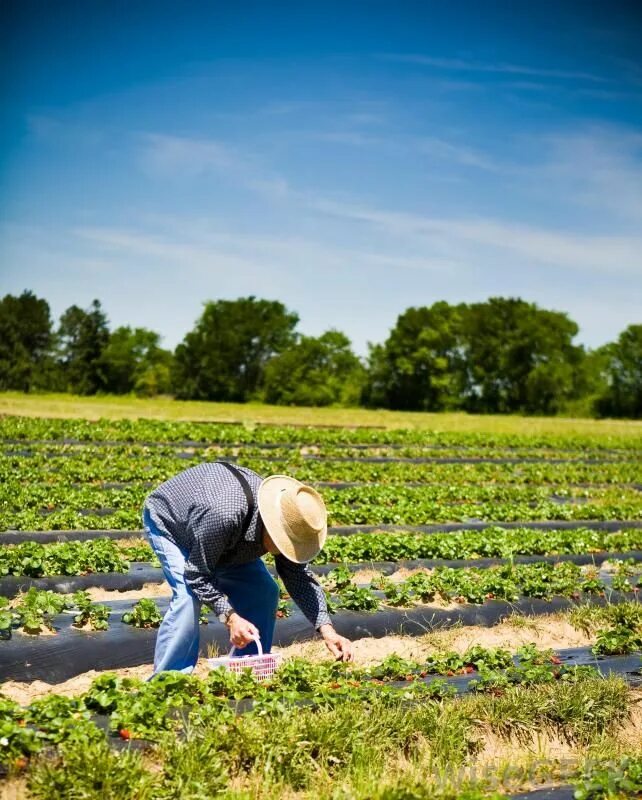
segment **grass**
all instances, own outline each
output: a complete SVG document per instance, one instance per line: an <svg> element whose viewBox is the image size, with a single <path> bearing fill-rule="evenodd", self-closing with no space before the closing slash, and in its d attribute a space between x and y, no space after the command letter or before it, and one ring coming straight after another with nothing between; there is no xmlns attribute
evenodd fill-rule
<svg viewBox="0 0 642 800"><path fill-rule="evenodd" d="M25 394L17 392L0 392L0 414L43 417L98 419L131 419L142 418L191 421L234 421L248 423L327 425L351 427L360 426L382 426L386 428L414 428L450 432L454 431L488 433L553 434L564 435L627 436L642 437L642 421L549 417L527 417L507 415L472 415L461 413L402 412L356 408L328 408L316 409L255 404L216 403L195 401L178 401L168 397L145 399L128 396L109 396L83 397L66 394Z"/></svg>
<svg viewBox="0 0 642 800"><path fill-rule="evenodd" d="M436 702L406 704L381 700L364 707L361 702L350 701L331 707L284 709L232 718L206 714L182 736L168 735L154 751L143 758L133 753L112 753L90 723L78 723L56 760L45 754L28 774L32 796L44 800L79 798L109 800L180 798L195 800L213 796L241 798L306 797L321 800L375 797L382 782L394 785L412 773L422 776L423 783L436 785L447 774L456 779L463 769L476 767L490 737L510 743L514 757L528 760L533 741L545 736L566 743L579 766L583 751L600 752L605 741L615 741L629 722L632 694L620 679L588 679L573 683L509 689L501 696L481 695ZM548 770L558 769L552 762Z"/></svg>

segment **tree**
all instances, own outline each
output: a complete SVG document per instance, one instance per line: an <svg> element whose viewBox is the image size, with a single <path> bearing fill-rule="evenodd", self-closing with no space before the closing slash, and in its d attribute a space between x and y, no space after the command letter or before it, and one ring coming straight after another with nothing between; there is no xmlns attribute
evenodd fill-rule
<svg viewBox="0 0 642 800"><path fill-rule="evenodd" d="M491 413L511 413L518 412L550 414L558 412L568 400L578 396L584 350L571 342L578 331L578 326L564 313L546 310L517 298L491 298L487 301L469 306L465 315L465 351L466 369L465 408L469 411Z"/></svg>
<svg viewBox="0 0 642 800"><path fill-rule="evenodd" d="M128 326L121 326L112 332L101 354L101 370L106 391L121 394L136 392L145 396L149 396L170 391L171 384L170 377L172 354L160 347L160 334L144 328L132 328Z"/></svg>
<svg viewBox="0 0 642 800"><path fill-rule="evenodd" d="M443 300L428 307L411 307L399 316L385 344L370 346L368 382L364 394L366 404L402 410L428 410L433 411L456 408L461 404L465 367L463 357L462 324L466 306L453 306Z"/></svg>
<svg viewBox="0 0 642 800"><path fill-rule="evenodd" d="M18 297L8 294L0 300L0 390L15 389L26 392L36 388L45 388L48 384L53 366L51 351L53 342L52 325L49 306L46 300L38 298L31 291L25 291Z"/></svg>
<svg viewBox="0 0 642 800"><path fill-rule="evenodd" d="M202 314L193 330L186 335L183 341L176 349L173 381L178 398L244 402L255 396L261 384L266 364L274 355L283 351L295 341L294 329L298 321L298 314L288 311L282 303L249 297L231 301L221 300L206 303Z"/></svg>
<svg viewBox="0 0 642 800"><path fill-rule="evenodd" d="M616 342L601 348L601 352L605 361L605 369L607 388L602 396L596 401L596 410L599 416L626 417L637 419L642 418L642 324L629 325L621 334Z"/></svg>
<svg viewBox="0 0 642 800"><path fill-rule="evenodd" d="M263 397L266 402L284 405L323 406L334 404L355 405L359 403L365 372L363 365L351 349L350 340L342 333L336 330L330 330L318 337L301 336L298 341L270 360L266 367L263 385Z"/></svg>
<svg viewBox="0 0 642 800"><path fill-rule="evenodd" d="M106 381L104 373L104 366L101 359L103 352L109 340L109 330L106 317L98 300L94 300L89 310L84 310L75 305L67 309L61 317L58 333L60 363L67 390L82 394L93 394L106 388Z"/></svg>

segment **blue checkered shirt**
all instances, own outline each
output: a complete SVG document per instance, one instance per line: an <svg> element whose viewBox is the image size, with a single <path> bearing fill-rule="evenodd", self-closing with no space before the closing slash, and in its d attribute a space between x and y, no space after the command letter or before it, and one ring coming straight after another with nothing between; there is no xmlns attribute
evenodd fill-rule
<svg viewBox="0 0 642 800"><path fill-rule="evenodd" d="M145 505L158 530L186 554L184 580L196 597L219 615L233 610L227 598L218 588L215 574L216 566L249 563L267 552L263 544L263 524L258 511L257 494L262 478L251 470L237 466L247 480L255 499L254 512L244 537L241 528L248 510L248 503L238 479L222 463L212 462L199 465L185 470L162 484L147 497ZM276 570L290 595L310 622L317 628L330 621L324 592L307 564L296 564L280 554L274 557Z"/></svg>

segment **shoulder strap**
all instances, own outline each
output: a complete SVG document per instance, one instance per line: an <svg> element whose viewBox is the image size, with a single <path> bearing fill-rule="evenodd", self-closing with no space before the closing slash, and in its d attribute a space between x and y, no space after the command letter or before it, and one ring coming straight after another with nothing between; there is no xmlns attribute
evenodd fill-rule
<svg viewBox="0 0 642 800"><path fill-rule="evenodd" d="M248 509L242 525L242 531L244 535L247 533L253 514L254 514L255 504L254 494L246 478L238 468L229 463L221 460L219 463L230 471L241 485L248 504Z"/></svg>

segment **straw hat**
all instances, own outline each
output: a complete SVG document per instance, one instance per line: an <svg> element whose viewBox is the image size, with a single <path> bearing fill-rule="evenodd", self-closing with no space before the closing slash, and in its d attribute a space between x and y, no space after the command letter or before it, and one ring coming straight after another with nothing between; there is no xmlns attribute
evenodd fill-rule
<svg viewBox="0 0 642 800"><path fill-rule="evenodd" d="M313 559L321 551L327 536L327 513L323 499L317 491L295 479L282 475L272 475L261 483L258 493L258 505L260 514L269 535L280 552L291 561L298 563L304 563Z"/></svg>

